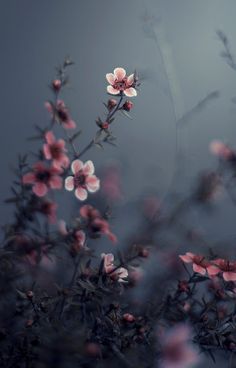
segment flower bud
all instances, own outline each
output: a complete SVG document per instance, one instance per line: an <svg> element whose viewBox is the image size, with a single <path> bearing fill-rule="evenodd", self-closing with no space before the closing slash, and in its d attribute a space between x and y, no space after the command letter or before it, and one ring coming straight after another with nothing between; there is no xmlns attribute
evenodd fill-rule
<svg viewBox="0 0 236 368"><path fill-rule="evenodd" d="M123 104L122 109L126 111L130 111L133 107L133 103L130 101L128 100Z"/></svg>
<svg viewBox="0 0 236 368"><path fill-rule="evenodd" d="M130 313L126 313L123 315L123 319L127 322L134 322L135 321L135 317L131 314Z"/></svg>
<svg viewBox="0 0 236 368"><path fill-rule="evenodd" d="M107 105L109 110L111 110L117 105L117 101L114 99L110 99L109 98L108 103Z"/></svg>
<svg viewBox="0 0 236 368"><path fill-rule="evenodd" d="M108 122L104 122L103 124L102 122L101 128L105 130L109 128L109 123Z"/></svg>
<svg viewBox="0 0 236 368"><path fill-rule="evenodd" d="M52 86L54 90L54 91L58 92L60 90L61 86L61 80L57 79L55 79L54 81L53 79Z"/></svg>
<svg viewBox="0 0 236 368"><path fill-rule="evenodd" d="M31 291L27 291L26 295L28 299L32 300L30 299L32 299L34 295L33 291L29 290Z"/></svg>

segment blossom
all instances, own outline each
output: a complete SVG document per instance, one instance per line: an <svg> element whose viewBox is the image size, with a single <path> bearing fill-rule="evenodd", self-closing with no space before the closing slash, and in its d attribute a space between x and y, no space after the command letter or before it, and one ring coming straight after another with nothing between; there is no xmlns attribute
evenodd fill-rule
<svg viewBox="0 0 236 368"><path fill-rule="evenodd" d="M73 129L76 127L76 123L72 120L68 109L63 100L57 100L56 105L52 104L52 103L47 101L45 104L45 106L49 113L51 113L53 117L55 117L62 125L64 129Z"/></svg>
<svg viewBox="0 0 236 368"><path fill-rule="evenodd" d="M72 176L68 176L65 181L65 186L66 190L71 191L75 189L75 195L78 199L82 201L86 200L88 195L86 191L92 192L96 192L100 187L100 182L98 178L94 174L94 166L92 161L88 161L84 163L80 160L77 159L72 162L71 167L72 172L74 175Z"/></svg>
<svg viewBox="0 0 236 368"><path fill-rule="evenodd" d="M46 195L49 189L58 189L62 188L62 179L59 175L62 171L58 168L53 166L49 167L45 166L42 162L39 162L33 165L33 171L28 173L23 176L22 181L23 179L23 184L32 184L33 186L32 190L37 196L41 197Z"/></svg>
<svg viewBox="0 0 236 368"><path fill-rule="evenodd" d="M235 154L231 149L231 148L227 146L227 145L222 142L218 140L215 140L211 142L210 147L210 152L215 155L226 160L228 160L234 157L235 155Z"/></svg>
<svg viewBox="0 0 236 368"><path fill-rule="evenodd" d="M204 256L200 255L196 255L190 252L188 252L184 255L181 255L179 256L181 260L185 263L192 263L193 265L193 271L202 274L200 275L205 275L208 267L210 266L209 262L206 260Z"/></svg>
<svg viewBox="0 0 236 368"><path fill-rule="evenodd" d="M213 276L217 274L222 273L222 275L225 281L236 281L236 261L230 261L222 259L217 259L211 262L213 267L215 268L215 272L211 274Z"/></svg>
<svg viewBox="0 0 236 368"><path fill-rule="evenodd" d="M107 87L107 92L114 95L119 95L117 94L124 93L127 97L132 97L137 95L137 92L135 88L135 78L134 74L129 75L127 78L125 69L119 67L114 69L114 74L110 73L106 74L106 78L110 85L108 86Z"/></svg>
<svg viewBox="0 0 236 368"><path fill-rule="evenodd" d="M161 341L162 357L160 367L163 368L193 368L199 360L197 353L193 347L190 343L191 335L190 330L188 326L182 325L177 325L176 327L172 328L168 331L161 335Z"/></svg>
<svg viewBox="0 0 236 368"><path fill-rule="evenodd" d="M125 280L128 276L128 270L123 267L115 267L114 263L114 255L111 253L107 253L109 254L102 253L101 256L103 260L103 265L105 273L109 275L111 278L115 279L119 282L125 282Z"/></svg>
<svg viewBox="0 0 236 368"><path fill-rule="evenodd" d="M89 230L91 237L96 237L101 235L102 234L106 235L112 242L116 242L117 240L116 236L111 231L109 223L102 217L99 211L90 205L83 205L80 210L80 214L87 222L87 226Z"/></svg>
<svg viewBox="0 0 236 368"><path fill-rule="evenodd" d="M62 139L56 140L53 133L54 132L48 131L45 135L46 142L48 142L43 145L43 150L45 158L48 160L52 160L53 165L56 167L62 167L67 168L69 165L69 161L70 163L68 156L64 153L68 150L65 149L65 141Z"/></svg>

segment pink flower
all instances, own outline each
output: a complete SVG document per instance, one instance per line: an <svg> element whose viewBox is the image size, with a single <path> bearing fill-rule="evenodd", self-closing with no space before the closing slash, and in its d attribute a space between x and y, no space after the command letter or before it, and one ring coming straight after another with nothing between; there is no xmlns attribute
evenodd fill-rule
<svg viewBox="0 0 236 368"><path fill-rule="evenodd" d="M80 250L84 248L86 238L85 233L81 230L77 230L79 231L75 231L73 235L74 236L74 240L71 248L71 252L73 255L77 254Z"/></svg>
<svg viewBox="0 0 236 368"><path fill-rule="evenodd" d="M235 154L227 145L222 142L218 140L213 140L210 145L210 149L211 153L217 156L226 160L228 160L232 158Z"/></svg>
<svg viewBox="0 0 236 368"><path fill-rule="evenodd" d="M33 186L32 190L37 196L41 197L46 195L49 189L58 189L62 188L62 183L63 185L62 179L59 175L61 172L61 170L53 166L49 167L45 166L42 162L37 162L33 167L33 171L28 173L23 176L23 184L32 184Z"/></svg>
<svg viewBox="0 0 236 368"><path fill-rule="evenodd" d="M108 86L107 87L107 92L111 94L116 95L123 93L127 96L132 97L137 95L137 92L135 88L135 78L134 74L129 75L127 78L125 69L121 68L115 68L114 70L114 74L110 73L106 74L106 78L110 85Z"/></svg>
<svg viewBox="0 0 236 368"><path fill-rule="evenodd" d="M91 238L92 237L98 237L102 234L107 235L107 236L112 242L116 242L117 240L116 236L111 232L110 226L108 222L102 217L99 211L90 205L84 205L80 210L80 214L87 222L87 226L89 230Z"/></svg>
<svg viewBox="0 0 236 368"><path fill-rule="evenodd" d="M65 145L65 141L61 139L60 138L57 142L54 136L53 132L49 131L45 134L45 138L47 143L43 145L43 149L44 155L47 160L52 160L54 167L62 168L61 167L67 168L68 167L70 162L69 159L65 153L66 152Z"/></svg>
<svg viewBox="0 0 236 368"><path fill-rule="evenodd" d="M202 274L200 275L205 275L207 270L207 268L210 264L209 263L205 258L204 256L200 255L196 255L192 253L188 252L184 255L181 255L179 256L181 260L185 263L192 263L193 265L193 271Z"/></svg>
<svg viewBox="0 0 236 368"><path fill-rule="evenodd" d="M199 360L197 353L190 342L191 336L190 330L187 326L183 325L179 325L162 334L161 336L162 358L160 366L162 368L193 368Z"/></svg>
<svg viewBox="0 0 236 368"><path fill-rule="evenodd" d="M135 321L135 317L131 314L129 313L125 313L124 315L123 313L123 317L124 321L129 322L134 322Z"/></svg>
<svg viewBox="0 0 236 368"><path fill-rule="evenodd" d="M55 105L50 102L46 102L45 105L45 106L49 113L51 113L53 117L54 117L61 123L65 130L66 129L72 129L76 128L76 123L72 120L68 109L65 104L63 100L57 100L56 105Z"/></svg>
<svg viewBox="0 0 236 368"><path fill-rule="evenodd" d="M105 265L103 265L105 273L109 275L112 278L118 281L119 282L125 282L125 280L128 276L128 270L122 267L116 268L113 262L114 262L114 255L111 253L108 254L102 253L101 256Z"/></svg>
<svg viewBox="0 0 236 368"><path fill-rule="evenodd" d="M100 182L98 178L94 174L94 166L91 160L84 163L78 159L73 161L71 165L71 169L74 175L66 178L65 182L65 186L66 190L71 191L75 189L75 195L78 199L82 201L86 200L88 195L86 191L93 192L91 193L98 191L100 187Z"/></svg>
<svg viewBox="0 0 236 368"><path fill-rule="evenodd" d="M222 275L225 281L236 281L236 261L229 261L222 259L217 259L210 262L212 263L212 267L214 267L215 271L216 272L212 273L212 276L222 273Z"/></svg>

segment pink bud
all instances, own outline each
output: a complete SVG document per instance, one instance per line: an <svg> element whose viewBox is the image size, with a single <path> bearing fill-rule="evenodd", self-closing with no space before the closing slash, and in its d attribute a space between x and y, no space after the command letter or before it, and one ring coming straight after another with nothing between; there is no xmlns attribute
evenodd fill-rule
<svg viewBox="0 0 236 368"><path fill-rule="evenodd" d="M122 110L129 111L133 108L133 103L131 101L127 100L123 105L122 107L124 109Z"/></svg>
<svg viewBox="0 0 236 368"><path fill-rule="evenodd" d="M57 79L55 79L54 81L53 79L52 86L55 91L59 91L61 87L61 80Z"/></svg>

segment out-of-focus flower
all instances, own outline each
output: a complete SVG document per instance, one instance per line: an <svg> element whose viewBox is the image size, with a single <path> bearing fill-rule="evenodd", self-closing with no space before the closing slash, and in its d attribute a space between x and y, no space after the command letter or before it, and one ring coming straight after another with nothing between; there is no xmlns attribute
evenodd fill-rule
<svg viewBox="0 0 236 368"><path fill-rule="evenodd" d="M182 325L178 325L171 329L160 336L162 355L160 365L161 368L192 368L198 363L199 359L198 355L196 351L190 342L191 338L191 332L188 326Z"/></svg>
<svg viewBox="0 0 236 368"><path fill-rule="evenodd" d="M123 104L122 109L129 112L133 107L133 103L130 101L128 100Z"/></svg>
<svg viewBox="0 0 236 368"><path fill-rule="evenodd" d="M70 250L72 255L76 255L79 251L85 247L86 236L84 232L84 231L76 229L72 229L68 231L66 224L66 222L62 220L60 220L58 224L59 226L59 230L60 234L66 237L68 237L69 240L71 245L71 249Z"/></svg>
<svg viewBox="0 0 236 368"><path fill-rule="evenodd" d="M112 164L110 165L104 169L102 181L102 185L101 187L102 191L109 200L113 201L117 201L122 199L121 178L120 171L118 165Z"/></svg>
<svg viewBox="0 0 236 368"><path fill-rule="evenodd" d="M103 234L107 236L112 242L116 242L117 240L116 236L111 231L109 223L102 217L99 211L90 205L84 205L80 210L80 214L87 222L87 226L91 237L98 237Z"/></svg>
<svg viewBox="0 0 236 368"><path fill-rule="evenodd" d="M108 254L102 253L101 256L103 260L104 264L103 265L105 273L109 275L111 278L116 280L119 282L125 282L125 280L128 276L128 270L123 267L116 268L113 262L114 262L114 255L111 253Z"/></svg>
<svg viewBox="0 0 236 368"><path fill-rule="evenodd" d="M213 140L215 141L212 141L209 148L210 148L210 152L215 155L226 160L229 160L233 158L234 157L236 158L235 152L232 149L222 142L218 140Z"/></svg>
<svg viewBox="0 0 236 368"><path fill-rule="evenodd" d="M63 139L56 140L52 131L48 131L45 135L45 138L47 143L43 145L43 149L44 155L47 160L52 160L53 165L60 168L61 167L66 168L68 167L70 162L68 156L66 155L65 142Z"/></svg>
<svg viewBox="0 0 236 368"><path fill-rule="evenodd" d="M32 184L33 186L32 190L37 196L41 197L46 195L49 189L58 189L62 188L63 182L62 183L62 178L60 177L61 171L59 168L53 166L49 167L45 166L43 162L37 162L33 167L33 171L28 173L24 175L22 179L24 184Z"/></svg>
<svg viewBox="0 0 236 368"><path fill-rule="evenodd" d="M58 206L56 203L47 199L43 200L41 200L37 208L37 211L48 217L49 222L54 223L56 222L56 210Z"/></svg>
<svg viewBox="0 0 236 368"><path fill-rule="evenodd" d="M236 261L230 261L222 259L217 259L210 262L212 263L212 267L214 267L215 271L216 272L212 274L212 276L222 273L222 275L225 281L236 281Z"/></svg>
<svg viewBox="0 0 236 368"><path fill-rule="evenodd" d="M181 260L185 263L192 263L193 265L193 271L202 274L200 275L205 275L207 271L207 267L210 265L209 263L204 256L200 255L196 255L190 252L188 252L184 255L181 255L179 256Z"/></svg>
<svg viewBox="0 0 236 368"><path fill-rule="evenodd" d="M197 201L203 202L207 202L217 198L219 195L221 191L221 179L219 175L215 172L206 172L200 176L197 188L195 193L195 197Z"/></svg>
<svg viewBox="0 0 236 368"><path fill-rule="evenodd" d="M188 281L186 280L182 280L178 282L178 289L180 292L184 292L188 293L190 291L190 287Z"/></svg>
<svg viewBox="0 0 236 368"><path fill-rule="evenodd" d="M65 181L65 186L66 190L71 191L75 189L75 195L78 199L82 201L86 200L88 195L87 191L92 192L92 193L98 191L100 187L100 182L98 178L94 174L94 166L91 160L84 163L78 159L73 161L71 165L71 169L74 175L72 176L68 176Z"/></svg>
<svg viewBox="0 0 236 368"><path fill-rule="evenodd" d="M52 103L47 101L45 104L45 106L49 113L51 113L53 117L55 117L62 125L64 129L72 129L76 128L76 123L72 120L68 109L63 100L57 100L56 105L52 104Z"/></svg>
<svg viewBox="0 0 236 368"><path fill-rule="evenodd" d="M135 78L134 74L129 75L127 78L125 69L119 67L114 69L114 74L110 73L106 74L106 78L110 85L108 86L107 87L107 92L114 95L119 95L117 94L124 93L127 97L132 97L137 95L137 92L135 88Z"/></svg>

